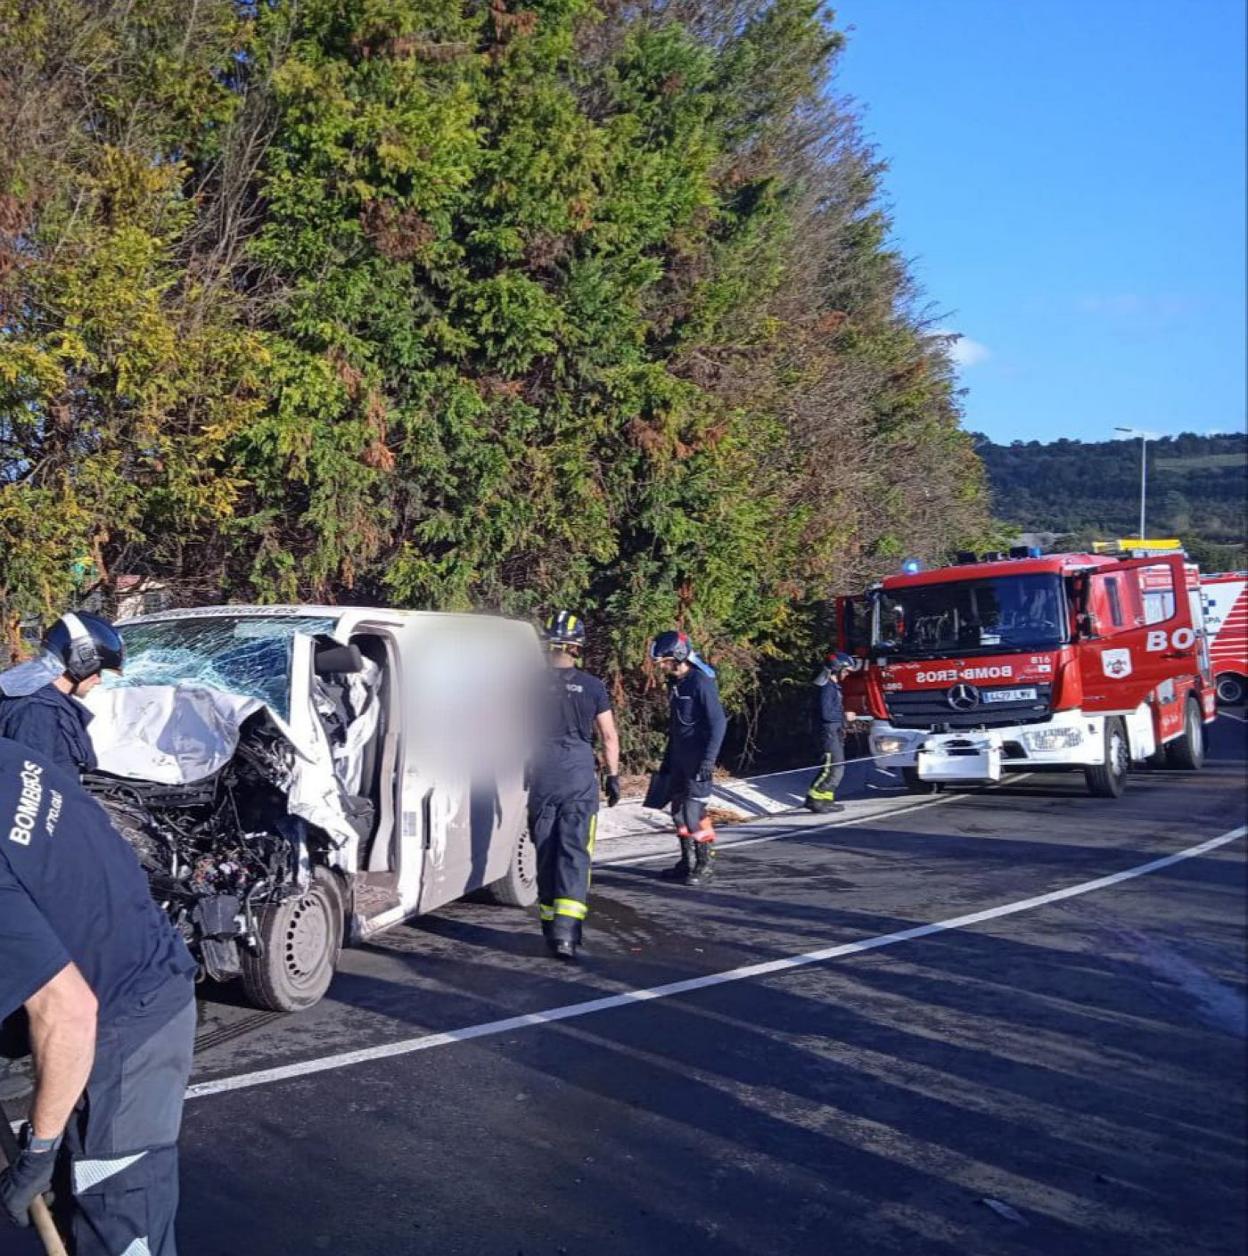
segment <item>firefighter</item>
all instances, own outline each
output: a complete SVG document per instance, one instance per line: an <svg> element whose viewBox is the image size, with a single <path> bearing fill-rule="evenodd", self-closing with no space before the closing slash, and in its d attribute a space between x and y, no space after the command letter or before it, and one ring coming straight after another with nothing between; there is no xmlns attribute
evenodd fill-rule
<svg viewBox="0 0 1248 1256"><path fill-rule="evenodd" d="M609 807L619 803L619 742L610 700L603 682L577 666L586 640L583 618L566 610L551 615L542 629L550 663L543 696L541 739L530 769L528 812L530 832L536 845L540 918L547 946L557 958L575 962L586 915L599 797L599 789L593 746L595 730L601 740L606 767L605 791Z"/></svg>
<svg viewBox="0 0 1248 1256"><path fill-rule="evenodd" d="M54 764L77 775L96 768L96 756L87 730L92 716L80 700L99 683L103 670L121 672L124 661L124 642L111 624L100 616L84 613L65 613L45 632L41 656L0 673L0 735L25 745Z"/></svg>
<svg viewBox="0 0 1248 1256"><path fill-rule="evenodd" d="M71 1220L76 1256L173 1256L178 1190L177 1145L185 1087L191 1065L196 1016L193 988L196 966L182 939L154 901L135 853L70 773L10 740L0 740L0 1021L25 1008L34 1062L34 1092L18 1158L0 1174L0 1212L20 1227L28 1225L30 1204L47 1190L59 1165L66 1170L67 1188L57 1187L57 1205Z"/></svg>
<svg viewBox="0 0 1248 1256"><path fill-rule="evenodd" d="M679 860L661 876L693 886L711 880L715 833L707 811L712 788L713 771L728 724L719 696L714 669L698 656L685 632L672 630L659 634L651 644L650 657L662 667L669 689L669 737L659 778L664 781L663 792L673 815L680 846Z"/></svg>
<svg viewBox="0 0 1248 1256"><path fill-rule="evenodd" d="M827 655L825 663L813 680L818 698L818 717L822 765L807 793L805 804L810 811L822 814L843 811L843 806L835 801L835 795L844 775L846 724L855 718L855 712L845 711L841 686L846 676L857 667L856 660L846 653L834 652Z"/></svg>

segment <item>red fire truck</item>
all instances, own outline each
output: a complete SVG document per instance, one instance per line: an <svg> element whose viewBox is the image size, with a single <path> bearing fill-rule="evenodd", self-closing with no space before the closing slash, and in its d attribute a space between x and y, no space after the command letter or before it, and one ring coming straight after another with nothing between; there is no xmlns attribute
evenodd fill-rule
<svg viewBox="0 0 1248 1256"><path fill-rule="evenodd" d="M1242 704L1248 691L1248 572L1203 574L1200 581L1204 606L1204 615L1214 678L1219 701L1228 705Z"/></svg>
<svg viewBox="0 0 1248 1256"><path fill-rule="evenodd" d="M1199 573L1175 542L1118 543L1118 552L1050 554L1023 548L983 556L961 555L956 564L928 571L912 563L872 587L864 598L838 600L840 646L865 660L845 703L872 716L870 752L901 772L908 790L930 794L944 785L995 782L1007 771L1083 770L1092 795L1119 797L1133 761L1196 771L1204 761L1204 725L1215 719L1215 692L1204 626Z"/></svg>

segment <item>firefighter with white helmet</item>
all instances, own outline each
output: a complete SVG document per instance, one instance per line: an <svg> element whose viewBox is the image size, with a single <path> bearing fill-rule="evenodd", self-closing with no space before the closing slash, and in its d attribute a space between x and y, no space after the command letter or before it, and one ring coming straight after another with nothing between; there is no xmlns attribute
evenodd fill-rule
<svg viewBox="0 0 1248 1256"><path fill-rule="evenodd" d="M0 673L0 735L34 750L53 764L79 775L96 767L96 756L87 730L92 716L80 700L98 684L104 671L121 672L124 661L124 642L112 624L101 616L82 612L62 614L45 633L40 656Z"/></svg>

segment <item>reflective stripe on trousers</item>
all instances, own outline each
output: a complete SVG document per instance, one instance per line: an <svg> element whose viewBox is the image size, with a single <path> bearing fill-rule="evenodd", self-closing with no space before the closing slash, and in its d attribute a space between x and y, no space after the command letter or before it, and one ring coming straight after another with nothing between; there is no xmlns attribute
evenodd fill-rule
<svg viewBox="0 0 1248 1256"><path fill-rule="evenodd" d="M162 1022L134 1022L124 1026L102 1026L98 1034L95 1060L84 1094L65 1131L71 1190L57 1196L57 1213L69 1213L76 1256L176 1256L174 1225L179 1196L177 1147L183 1099L192 1059L196 1012L189 982L185 985L186 1004Z"/></svg>

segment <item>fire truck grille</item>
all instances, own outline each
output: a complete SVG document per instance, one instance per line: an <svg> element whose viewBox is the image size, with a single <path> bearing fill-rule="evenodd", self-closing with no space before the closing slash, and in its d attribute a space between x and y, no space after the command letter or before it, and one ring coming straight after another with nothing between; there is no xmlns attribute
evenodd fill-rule
<svg viewBox="0 0 1248 1256"><path fill-rule="evenodd" d="M1050 684L979 687L979 702L968 710L956 710L949 702L950 689L902 692L887 694L887 704L891 723L896 727L925 728L947 727L953 729L988 728L1040 722L1048 718L1051 708L1052 688ZM986 695L1018 688L1034 689L1037 697L1023 700L984 701Z"/></svg>

